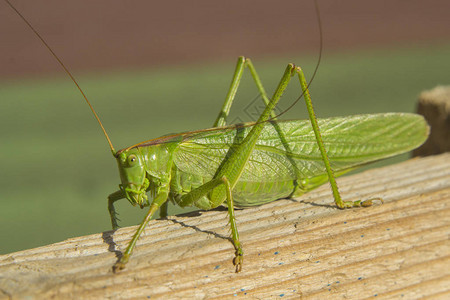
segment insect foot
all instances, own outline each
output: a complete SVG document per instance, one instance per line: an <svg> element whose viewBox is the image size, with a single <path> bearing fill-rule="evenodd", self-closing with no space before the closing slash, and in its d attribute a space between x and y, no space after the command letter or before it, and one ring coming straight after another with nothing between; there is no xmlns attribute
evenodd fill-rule
<svg viewBox="0 0 450 300"><path fill-rule="evenodd" d="M373 205L373 201L380 201L382 205L384 203L383 199L379 197L375 197L377 198L372 198L362 201L360 204L361 207L366 207L371 206Z"/></svg>
<svg viewBox="0 0 450 300"><path fill-rule="evenodd" d="M124 254L120 259L118 262L116 262L112 268L113 273L117 273L125 268L125 264L128 262L129 256L130 255Z"/></svg>
<svg viewBox="0 0 450 300"><path fill-rule="evenodd" d="M343 205L338 207L342 209L348 208L359 207L368 207L373 205L373 201L380 201L382 205L384 202L382 198L377 197L375 198L371 198L366 200L348 201L342 201Z"/></svg>
<svg viewBox="0 0 450 300"><path fill-rule="evenodd" d="M233 263L236 267L236 273L238 273L242 270L243 258L243 253L242 249L237 249L235 253L235 258L233 259Z"/></svg>

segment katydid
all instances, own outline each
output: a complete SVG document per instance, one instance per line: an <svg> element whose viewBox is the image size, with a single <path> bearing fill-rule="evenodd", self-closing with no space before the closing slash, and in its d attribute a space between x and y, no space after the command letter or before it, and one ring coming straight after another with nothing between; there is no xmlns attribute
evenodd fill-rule
<svg viewBox="0 0 450 300"><path fill-rule="evenodd" d="M233 262L237 273L242 270L243 250L239 237L234 211L235 207L248 207L260 205L279 199L299 196L329 181L336 206L340 209L372 205L373 199L350 201L342 201L335 178L364 164L399 154L416 148L427 139L429 127L420 115L401 113L369 114L316 120L306 80L302 69L289 63L273 95L269 98L250 59L239 57L228 93L212 128L165 136L140 143L118 151L115 150L99 118L85 95L71 74L46 43L27 21L9 2L5 0L30 27L58 61L76 84L100 125L118 165L121 182L118 190L108 196L108 208L113 229L118 228L114 202L126 198L133 206L150 207L148 212L120 258L112 268L115 273L125 267L142 232L157 210L161 208L164 216L164 206L170 201L182 207L192 206L207 210L223 205L227 207L233 245L235 249ZM227 126L227 118L245 68L248 68L266 107L256 122ZM278 121L273 111L293 76L298 78L309 116L309 120ZM151 193L152 199L148 199L147 192Z"/></svg>

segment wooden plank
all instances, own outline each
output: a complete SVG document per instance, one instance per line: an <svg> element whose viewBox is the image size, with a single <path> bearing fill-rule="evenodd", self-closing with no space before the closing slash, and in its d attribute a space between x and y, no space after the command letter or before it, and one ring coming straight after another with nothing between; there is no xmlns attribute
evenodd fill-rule
<svg viewBox="0 0 450 300"><path fill-rule="evenodd" d="M227 239L228 232L226 211L201 212L151 222L140 240L127 268L119 274L113 274L110 269L120 253L118 249L124 249L136 227L132 227L69 239L59 243L0 256L0 299L49 298L65 299L132 298L171 299L186 298L209 299L237 296L259 299L292 298L323 299L329 297L359 299L372 297L412 299L427 296L445 299L450 293L450 153L418 159L338 179L344 198L350 200L380 196L386 201L383 205L347 210L335 209L329 189L326 185L295 200L281 200L260 207L236 211L237 218L245 253L243 272L236 274L232 265L233 247Z"/></svg>

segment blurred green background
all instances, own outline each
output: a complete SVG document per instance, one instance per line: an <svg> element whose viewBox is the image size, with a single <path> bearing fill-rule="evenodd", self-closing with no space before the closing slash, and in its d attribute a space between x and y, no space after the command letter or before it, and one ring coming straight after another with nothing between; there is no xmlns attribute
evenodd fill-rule
<svg viewBox="0 0 450 300"><path fill-rule="evenodd" d="M119 180L116 163L96 122L74 85L64 74L48 71L40 74L33 69L30 73L15 72L12 77L4 76L0 78L0 166L0 254L39 246L69 238L109 230L110 224L106 196L118 188ZM107 73L98 66L82 68L75 72L78 82L88 96L101 119L116 149L123 148L141 141L167 134L210 127L215 119L227 91L238 55L247 53L252 59L269 94L277 85L287 63L292 62L302 67L310 79L317 61L317 44L304 53L298 48L281 49L278 54L273 51L268 55L253 55L245 46L250 40L242 44L244 52L222 54L220 60L187 60L182 63L168 63L139 67L134 65L126 70L110 66ZM333 40L324 27L324 55L319 71L310 88L317 115L323 117L382 112L413 112L418 94L439 84L448 84L450 60L450 40L440 39L433 42L391 43L380 44L376 47L334 48L327 46L327 38ZM252 101L258 94L249 74L245 74L229 120L249 121L253 119L254 105ZM140 223L146 211L133 207L125 200L116 204L123 227ZM279 106L284 109L298 97L300 88L297 81L293 80ZM302 101L282 118L291 119L303 119L308 117ZM32 40L34 49L47 59L48 53L26 29L22 28L25 41ZM302 39L302 29L298 24L286 34ZM21 51L10 55L22 63L27 59ZM208 38L208 43L220 42L222 38L213 36ZM0 12L12 20L17 18L10 13ZM406 159L406 155L387 162ZM182 212L171 207L170 213ZM323 17L325 27L329 19ZM325 15L330 7L322 9ZM156 48L160 45L155 42L152 46ZM236 42L236 48L242 45Z"/></svg>

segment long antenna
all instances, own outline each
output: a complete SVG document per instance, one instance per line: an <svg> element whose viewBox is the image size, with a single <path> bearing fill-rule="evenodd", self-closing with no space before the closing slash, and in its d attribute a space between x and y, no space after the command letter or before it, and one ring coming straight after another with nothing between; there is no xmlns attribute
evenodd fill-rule
<svg viewBox="0 0 450 300"><path fill-rule="evenodd" d="M314 2L316 17L318 25L320 42L319 45L319 52L316 65L313 73L305 89L309 89L309 88L313 81L315 77L321 63L323 48L323 35L322 24L321 20L319 7L317 1L317 0L312 1ZM302 98L304 94L303 91L300 96L287 108L273 118L270 118L269 121L279 117L287 112L300 101L301 97Z"/></svg>
<svg viewBox="0 0 450 300"><path fill-rule="evenodd" d="M64 64L41 36L27 20L8 0L4 0L19 16L28 26L48 49L52 55L58 62L69 76L76 86L81 93L86 102L90 108L102 130L106 138L112 152L115 157L116 152L106 131L93 107L89 101L87 97L75 79L71 73Z"/></svg>

